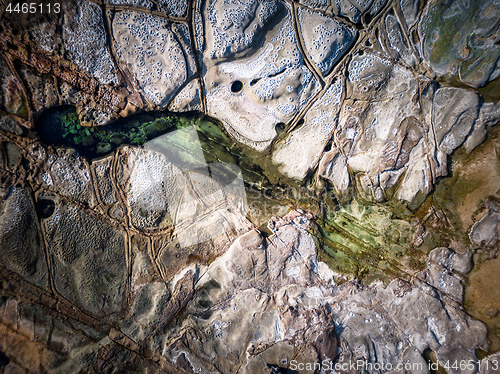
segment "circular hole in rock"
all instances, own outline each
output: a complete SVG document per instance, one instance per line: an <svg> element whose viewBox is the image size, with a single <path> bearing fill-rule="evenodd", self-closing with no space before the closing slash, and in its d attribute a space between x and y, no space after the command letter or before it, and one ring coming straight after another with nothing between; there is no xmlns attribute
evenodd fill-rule
<svg viewBox="0 0 500 374"><path fill-rule="evenodd" d="M231 86L231 90L233 93L237 93L241 91L243 87L243 83L241 81L237 80L238 81L234 81Z"/></svg>
<svg viewBox="0 0 500 374"><path fill-rule="evenodd" d="M285 123L281 122L277 123L276 123L275 127L277 132L280 133L282 133L284 131L285 127Z"/></svg>
<svg viewBox="0 0 500 374"><path fill-rule="evenodd" d="M305 122L304 118L301 118L297 123L298 126L302 126L304 123Z"/></svg>
<svg viewBox="0 0 500 374"><path fill-rule="evenodd" d="M55 208L55 204L54 201L47 199L41 199L37 201L36 208L38 214L40 218L45 219L51 217L54 212Z"/></svg>
<svg viewBox="0 0 500 374"><path fill-rule="evenodd" d="M10 362L10 360L4 352L0 351L0 367L6 367Z"/></svg>

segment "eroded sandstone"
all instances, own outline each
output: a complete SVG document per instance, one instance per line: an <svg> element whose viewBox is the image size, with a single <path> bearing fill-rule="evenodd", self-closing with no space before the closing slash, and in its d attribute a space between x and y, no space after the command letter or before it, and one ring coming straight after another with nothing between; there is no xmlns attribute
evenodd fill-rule
<svg viewBox="0 0 500 374"><path fill-rule="evenodd" d="M480 350L489 350L486 326L463 312L464 288L474 259L483 252L493 258L498 248L499 216L496 195L482 197L488 209L480 216L453 217L432 194L439 180L454 173L454 157L465 152L473 165L477 150L500 120L498 100L498 6L495 2L351 0L252 1L76 0L63 3L59 14L16 17L1 4L0 55L0 363L6 372L57 372L274 373L294 368L292 363L317 363L329 359L340 365L358 360L371 364L421 363L425 371L428 361L474 360L474 368L459 372L492 372L498 352L481 359ZM135 113L167 109L173 112L199 111L221 121L206 128L203 150L187 135L176 149L168 136L140 147L148 137L135 127L125 136L107 133L102 126ZM66 104L74 108L77 119L60 118L75 144L39 140L38 119ZM243 186L243 175L249 188L263 196L247 211L244 194L233 193ZM490 337L499 306L492 301L479 311L488 321ZM79 151L94 141L99 159ZM472 223L454 233L456 219ZM172 147L188 158L174 162ZM160 122L150 121L150 128L162 127ZM299 186L288 196L288 185Z"/></svg>

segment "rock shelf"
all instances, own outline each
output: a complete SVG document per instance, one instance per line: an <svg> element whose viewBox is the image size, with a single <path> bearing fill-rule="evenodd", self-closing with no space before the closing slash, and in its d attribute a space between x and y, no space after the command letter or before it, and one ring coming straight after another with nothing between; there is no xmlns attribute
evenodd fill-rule
<svg viewBox="0 0 500 374"><path fill-rule="evenodd" d="M60 12L21 13L0 4L0 371L7 373L308 373L333 372L315 368L329 359L340 373L395 373L397 365L414 364L408 373L446 372L451 373L492 373L498 363L500 342L497 292L487 292L481 282L498 285L499 279L493 270L500 236L499 144L500 90L499 4L494 1L428 0L71 0L58 3Z"/></svg>

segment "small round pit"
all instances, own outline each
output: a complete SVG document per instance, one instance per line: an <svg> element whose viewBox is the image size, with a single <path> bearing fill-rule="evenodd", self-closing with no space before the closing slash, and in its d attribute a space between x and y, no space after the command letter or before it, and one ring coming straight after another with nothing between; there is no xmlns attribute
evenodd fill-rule
<svg viewBox="0 0 500 374"><path fill-rule="evenodd" d="M36 206L36 210L38 214L41 219L45 219L49 218L53 215L55 208L55 202L49 199L40 199L39 201L38 199Z"/></svg>
<svg viewBox="0 0 500 374"><path fill-rule="evenodd" d="M243 88L243 83L241 81L237 80L233 82L231 86L231 92L235 93L239 93Z"/></svg>

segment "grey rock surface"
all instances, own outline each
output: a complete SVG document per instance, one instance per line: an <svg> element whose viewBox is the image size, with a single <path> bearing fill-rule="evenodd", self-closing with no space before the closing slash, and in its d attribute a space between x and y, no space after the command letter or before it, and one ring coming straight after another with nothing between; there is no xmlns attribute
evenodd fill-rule
<svg viewBox="0 0 500 374"><path fill-rule="evenodd" d="M493 247L495 246L499 239L500 221L500 214L498 211L498 206L493 203L487 214L479 221L474 224L470 233L470 239L472 243L478 246Z"/></svg>
<svg viewBox="0 0 500 374"><path fill-rule="evenodd" d="M76 9L72 9L66 13L63 29L64 46L68 59L90 73L103 84L117 84L116 69L106 45L106 40L101 8L94 4L87 2L82 2L77 5Z"/></svg>
<svg viewBox="0 0 500 374"><path fill-rule="evenodd" d="M177 36L173 31L174 26L164 20L141 12L125 10L112 15L111 26L114 43L118 57L131 66L137 80L147 96L153 103L161 107L166 106L171 99L175 91L181 87L190 76L190 66L188 65L191 51L182 49L181 39L182 35Z"/></svg>
<svg viewBox="0 0 500 374"><path fill-rule="evenodd" d="M356 30L322 14L305 9L299 8L298 13L298 21L301 26L301 35L304 41L305 47L311 59L317 66L324 76L328 74L332 68L348 50L354 42L357 35Z"/></svg>
<svg viewBox="0 0 500 374"><path fill-rule="evenodd" d="M196 283L197 295L188 305L186 312L189 317L174 331L157 340L158 347L172 362L183 353L193 371L212 372L231 372L231 367L225 365L240 356L239 372L267 373L267 364L290 369L290 362L318 362L324 359L338 360L339 365L361 360L366 364L384 363L395 367L410 357L415 357L415 362L423 362L422 353L428 348L434 351L440 361L475 359L474 349L486 346L486 328L482 323L472 320L457 304L431 285L417 280L410 283L402 280L395 280L387 286L376 283L366 288L352 281L341 285L334 284L332 271L317 260L314 241L307 231L309 221L306 215L294 211L283 219L272 223L275 228L274 235L265 240L257 232L252 231L240 237L225 254L207 268L198 270L200 276ZM337 349L322 351L310 343L318 333L328 331L328 325L335 329L335 335L328 338L325 348L339 345ZM432 257L436 258L443 249L434 250ZM458 267L463 266L457 254L456 261ZM373 368L358 372L376 372ZM321 352L326 352L327 357L322 359ZM450 263L450 256L442 261Z"/></svg>
<svg viewBox="0 0 500 374"><path fill-rule="evenodd" d="M35 207L29 189L25 187L12 187L7 193L5 199L0 206L0 246L2 250L0 257L1 263L8 268L24 277L40 287L45 288L48 286L47 271L43 240L40 235L39 226L36 217Z"/></svg>
<svg viewBox="0 0 500 374"><path fill-rule="evenodd" d="M408 372L427 373L429 357L440 362L474 360L474 368L448 369L448 373L494 373L498 352L478 361L479 350L488 350L487 327L464 312L464 290L474 251L493 256L498 247L499 217L495 169L488 175L480 168L498 156L496 139L475 151L489 136L496 136L500 116L498 81L500 76L499 3L492 0L298 0L68 0L53 14L12 14L1 3L0 52L0 360L1 372L108 373L274 373L294 370L294 365L330 361L349 367L336 372L396 373L374 365L422 364ZM111 152L111 141L102 142L111 153L93 160L59 143L44 144L37 124L67 105L74 107L80 121L77 126L69 117L58 117L77 146L84 147L90 136L78 138L83 130L104 136L97 127L124 118L134 122L136 112L169 111L187 113L199 111L221 122L213 125L214 158L207 164L203 148L187 135L178 149L168 139L158 138L143 147L124 145ZM255 223L249 221L243 195L230 193L244 186L239 167L258 179L245 182L261 195L258 203L272 205ZM296 196L274 201L266 192L287 193L291 185ZM491 323L497 315L495 303L480 311ZM179 150L189 155L187 163L169 157ZM457 186L446 189L446 177L451 169ZM476 209L481 199L488 210L482 217ZM242 185L222 183L228 174ZM448 204L457 192L464 204ZM225 131L233 143L218 143ZM329 268L338 266L349 270L339 275ZM365 364L362 368L348 369L358 359ZM237 167L224 166L225 159L233 159ZM430 195L437 186L444 197ZM468 228L454 232L458 221ZM316 209L317 216L299 208ZM315 367L297 371L315 373Z"/></svg>
<svg viewBox="0 0 500 374"><path fill-rule="evenodd" d="M433 249L429 255L429 264L423 275L423 279L430 285L438 289L444 294L452 298L458 302L463 304L464 288L464 283L465 278L455 272L465 274L472 270L473 265L472 260L473 252L466 251L460 255L449 249L444 247Z"/></svg>

